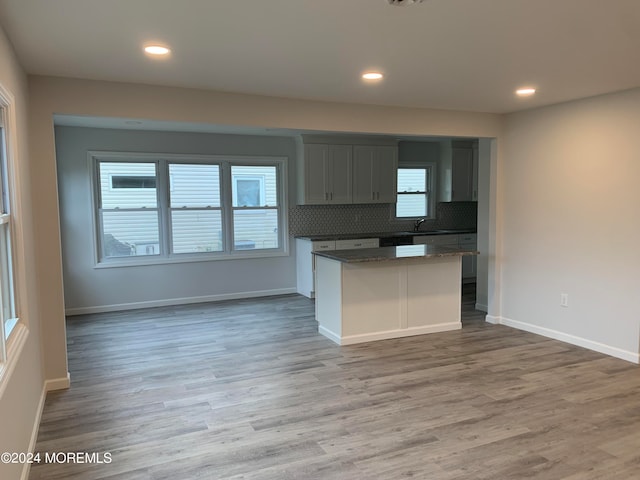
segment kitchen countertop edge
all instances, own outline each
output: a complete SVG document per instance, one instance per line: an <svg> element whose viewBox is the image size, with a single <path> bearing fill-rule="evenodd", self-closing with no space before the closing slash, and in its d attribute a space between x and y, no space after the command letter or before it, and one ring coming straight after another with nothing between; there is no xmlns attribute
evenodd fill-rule
<svg viewBox="0 0 640 480"><path fill-rule="evenodd" d="M479 251L471 249L431 245L407 245L409 246L387 247L343 250L323 251L311 252L315 255L343 263L354 263L377 262L396 261L400 260L423 259L458 256L479 255Z"/></svg>
<svg viewBox="0 0 640 480"><path fill-rule="evenodd" d="M446 230L433 231L405 232L385 232L338 234L296 235L293 238L312 241L322 241L345 240L357 239L380 238L385 238L399 236L410 236L441 235L464 234L476 234L478 229L454 229Z"/></svg>

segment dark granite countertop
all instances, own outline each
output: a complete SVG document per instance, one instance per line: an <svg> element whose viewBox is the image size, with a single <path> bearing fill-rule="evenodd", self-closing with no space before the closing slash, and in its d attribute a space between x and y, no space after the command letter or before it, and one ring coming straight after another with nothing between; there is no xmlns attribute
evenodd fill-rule
<svg viewBox="0 0 640 480"><path fill-rule="evenodd" d="M385 232L376 232L349 234L326 234L298 235L294 237L305 240L316 241L346 240L353 239L382 238L405 236L439 235L452 234L466 234L477 233L477 229L440 229L436 230L429 230L415 232L411 231Z"/></svg>
<svg viewBox="0 0 640 480"><path fill-rule="evenodd" d="M405 246L342 250L311 252L315 255L338 261L344 263L356 263L369 262L392 261L411 259L423 259L454 256L479 255L478 251L460 247L453 247L434 245L405 245Z"/></svg>

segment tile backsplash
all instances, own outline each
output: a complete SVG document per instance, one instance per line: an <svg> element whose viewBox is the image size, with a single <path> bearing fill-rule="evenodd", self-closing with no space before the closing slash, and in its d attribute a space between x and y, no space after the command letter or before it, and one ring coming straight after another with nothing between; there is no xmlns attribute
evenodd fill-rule
<svg viewBox="0 0 640 480"><path fill-rule="evenodd" d="M466 229L477 228L477 218L478 206L477 202L471 201L465 202L439 202L436 207L437 228L446 229Z"/></svg>
<svg viewBox="0 0 640 480"><path fill-rule="evenodd" d="M413 229L413 221L396 221L393 216L395 204L360 204L356 205L299 205L289 208L289 230L291 235L342 234L404 231ZM424 230L432 229L477 228L477 202L439 202L436 208L436 219L426 221L420 229Z"/></svg>

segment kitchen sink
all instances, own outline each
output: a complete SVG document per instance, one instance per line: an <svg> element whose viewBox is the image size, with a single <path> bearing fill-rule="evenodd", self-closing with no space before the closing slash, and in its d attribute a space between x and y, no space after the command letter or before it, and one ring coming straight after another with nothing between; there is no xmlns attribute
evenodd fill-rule
<svg viewBox="0 0 640 480"><path fill-rule="evenodd" d="M412 232L412 235L419 235L440 234L459 234L472 233L476 233L475 229L435 229L437 230L422 231L416 232Z"/></svg>
<svg viewBox="0 0 640 480"><path fill-rule="evenodd" d="M397 232L392 232L388 233L388 236L412 236L417 234L416 232L410 231L401 231Z"/></svg>
<svg viewBox="0 0 640 480"><path fill-rule="evenodd" d="M389 236L416 236L423 235L444 234L448 234L465 233L468 231L455 230L437 229L435 230L421 230L417 232L413 231L405 231L393 232L389 233Z"/></svg>
<svg viewBox="0 0 640 480"><path fill-rule="evenodd" d="M462 230L434 229L436 230L429 230L414 232L416 231L404 231L390 232L380 237L380 247L389 246L409 245L413 244L413 237L420 236L450 234L470 233L475 232L473 229Z"/></svg>

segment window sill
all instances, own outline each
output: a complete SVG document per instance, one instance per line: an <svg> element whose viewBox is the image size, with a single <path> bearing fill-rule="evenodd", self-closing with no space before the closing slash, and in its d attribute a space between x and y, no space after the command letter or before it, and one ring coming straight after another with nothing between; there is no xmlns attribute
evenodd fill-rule
<svg viewBox="0 0 640 480"><path fill-rule="evenodd" d="M6 348L7 358L6 362L0 364L0 398L2 398L5 389L10 380L13 371L20 357L23 348L27 340L29 332L25 325L19 322L15 326L6 343Z"/></svg>
<svg viewBox="0 0 640 480"><path fill-rule="evenodd" d="M115 259L94 264L94 269L129 267L146 266L172 264L220 261L229 260L240 260L269 258L289 256L289 250L276 250L270 251L264 250L250 253L242 253L222 254L201 256L184 254L167 257L144 258L144 257L133 259L126 258L122 259Z"/></svg>

